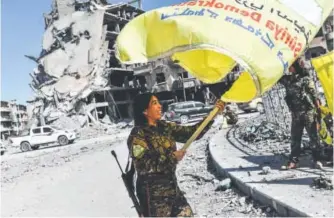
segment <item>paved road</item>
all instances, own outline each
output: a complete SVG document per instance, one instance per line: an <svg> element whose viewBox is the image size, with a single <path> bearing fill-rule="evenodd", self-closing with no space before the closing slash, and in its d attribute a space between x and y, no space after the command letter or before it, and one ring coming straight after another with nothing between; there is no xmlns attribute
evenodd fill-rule
<svg viewBox="0 0 334 218"><path fill-rule="evenodd" d="M1 193L1 216L27 216L31 217L36 216L107 216L136 216L135 210L131 207L131 203L121 179L119 169L110 153L111 149L109 141L104 143L96 144L86 143L87 152L73 158L66 162L66 164L56 163L50 164L45 160L50 160L54 162L54 157L48 159L44 159L43 163L38 163L36 168L30 166L36 166L29 163L30 168L33 170L18 177L9 182L1 181L2 188ZM122 164L125 165L127 157L127 148L124 140L119 140L118 142L114 142L112 147L117 153ZM54 152L56 153L48 152L44 156L67 156L72 157L72 150L76 147L75 145L67 151ZM24 162L15 166L18 170L23 168ZM28 161L26 155L11 155L13 156L22 156ZM14 174L13 169L9 169L8 173ZM31 152L31 155L35 155L41 152ZM36 157L32 160L39 161ZM8 172L3 170L4 175ZM79 145L85 143L80 141ZM20 160L16 157L15 161Z"/></svg>
<svg viewBox="0 0 334 218"><path fill-rule="evenodd" d="M127 147L125 143L130 129L126 129L116 135L107 136L96 139L83 140L71 145L59 147L60 146L29 152L6 155L1 158L1 216L49 217L54 216L96 216L130 217L137 216L120 177L120 172L116 163L110 153L112 149L116 151L123 166L125 166L127 159ZM196 207L199 215L227 215L219 209L222 205L217 205L217 211L213 209L211 202L221 198L225 193L215 192L215 185L210 182L206 182L208 190L204 193L195 191L201 189L197 181L188 176L182 176L185 173L181 173L182 187L186 190L187 194L193 198L206 199L207 203L199 202L190 200L190 203ZM201 175L207 174L206 170L205 150L205 143L216 130L197 142L199 150L195 146L191 146L188 156L190 162L186 162L179 167L182 172L189 172ZM239 196L235 192L232 196Z"/></svg>

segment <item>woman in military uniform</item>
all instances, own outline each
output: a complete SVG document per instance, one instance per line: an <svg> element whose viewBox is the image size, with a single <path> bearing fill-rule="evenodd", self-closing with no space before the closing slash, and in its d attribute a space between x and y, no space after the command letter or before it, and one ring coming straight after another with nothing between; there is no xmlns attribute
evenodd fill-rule
<svg viewBox="0 0 334 218"><path fill-rule="evenodd" d="M145 93L137 96L134 102L134 110L135 126L132 130L128 139L128 146L137 174L136 191L144 217L174 217L178 216L189 217L193 216L192 210L184 196L178 187L175 172L177 163L184 157L185 151L176 149L176 142L185 143L197 129L200 124L189 126L181 126L174 123L170 123L160 120L162 116L161 106L156 96L150 93ZM198 138L202 137L214 121L211 121ZM222 102L218 101L216 105L222 110L224 106Z"/></svg>

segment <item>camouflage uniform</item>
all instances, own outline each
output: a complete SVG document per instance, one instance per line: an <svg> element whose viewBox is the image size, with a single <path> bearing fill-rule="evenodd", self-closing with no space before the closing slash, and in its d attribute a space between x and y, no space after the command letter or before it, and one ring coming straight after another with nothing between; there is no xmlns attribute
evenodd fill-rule
<svg viewBox="0 0 334 218"><path fill-rule="evenodd" d="M174 123L168 123L164 121L159 121L157 126L137 126L133 128L128 139L128 145L138 177L136 185L137 194L144 216L155 217L171 217L181 216L188 217L193 216L192 210L177 184L175 173L177 162L173 152L177 150L175 141L185 143L200 125L200 123L193 126L181 126ZM198 138L202 137L212 124L211 122Z"/></svg>
<svg viewBox="0 0 334 218"><path fill-rule="evenodd" d="M227 124L232 125L236 124L238 120L238 117L236 113L230 110L227 110L224 114L225 118L226 116Z"/></svg>
<svg viewBox="0 0 334 218"><path fill-rule="evenodd" d="M312 154L314 161L320 160L320 145L317 131L316 122L316 108L315 104L316 100L316 94L315 87L314 83L309 76L299 77L301 76L293 74L295 75L283 76L280 81L284 86L286 90L286 95L285 99L288 106L291 112L292 119L291 132L291 149L290 160L294 162L298 162L298 158L301 152L301 141L304 127L309 135L310 141L310 145L312 150Z"/></svg>

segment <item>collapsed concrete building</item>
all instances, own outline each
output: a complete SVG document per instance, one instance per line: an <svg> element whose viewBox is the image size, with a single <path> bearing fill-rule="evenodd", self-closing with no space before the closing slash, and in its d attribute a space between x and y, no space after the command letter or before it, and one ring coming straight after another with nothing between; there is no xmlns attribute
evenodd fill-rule
<svg viewBox="0 0 334 218"><path fill-rule="evenodd" d="M54 121L60 117L81 114L85 122L97 122L104 117L108 116L111 121L132 117L132 100L139 92L150 91L155 92L165 105L171 102L194 99L198 98L198 87L200 83L181 68L167 59L157 61L153 63L129 65L121 65L116 58L114 46L117 35L130 20L144 12L140 7L136 7L129 3L109 4L105 1L99 0L53 0L52 11L48 14L44 14L45 24L45 32L43 37L42 50L39 57L25 56L36 62L37 66L31 74L32 80L30 85L36 94L35 98L27 103L33 104L33 114L40 125ZM207 92L202 90L199 95L201 99L207 99Z"/></svg>

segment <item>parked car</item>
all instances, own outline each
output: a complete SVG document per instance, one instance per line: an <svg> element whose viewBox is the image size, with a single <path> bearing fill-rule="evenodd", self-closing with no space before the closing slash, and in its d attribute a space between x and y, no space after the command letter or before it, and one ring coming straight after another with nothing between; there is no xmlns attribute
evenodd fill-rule
<svg viewBox="0 0 334 218"><path fill-rule="evenodd" d="M32 128L27 131L26 135L15 137L11 137L9 140L10 145L16 147L14 146L19 146L22 152L23 151L24 152L32 150L37 150L40 146L44 146L52 143L56 143L58 142L61 146L69 144L74 142L74 141L78 136L76 132L72 130L63 130L56 127L46 126L42 126L40 127L36 127Z"/></svg>
<svg viewBox="0 0 334 218"><path fill-rule="evenodd" d="M165 114L165 117L167 121L171 121L179 123L184 124L188 123L189 121L196 120L202 118L207 115L213 109L214 105L205 105L204 103L196 101L187 101L185 102L181 102L175 103L168 105L168 108Z"/></svg>
<svg viewBox="0 0 334 218"><path fill-rule="evenodd" d="M3 142L1 140L0 143L0 152L1 156L5 154L4 153L8 150L7 149Z"/></svg>
<svg viewBox="0 0 334 218"><path fill-rule="evenodd" d="M262 98L257 98L249 102L245 103L239 103L237 104L239 109L247 113L254 111L261 112L259 113L264 113L264 108L262 100Z"/></svg>

